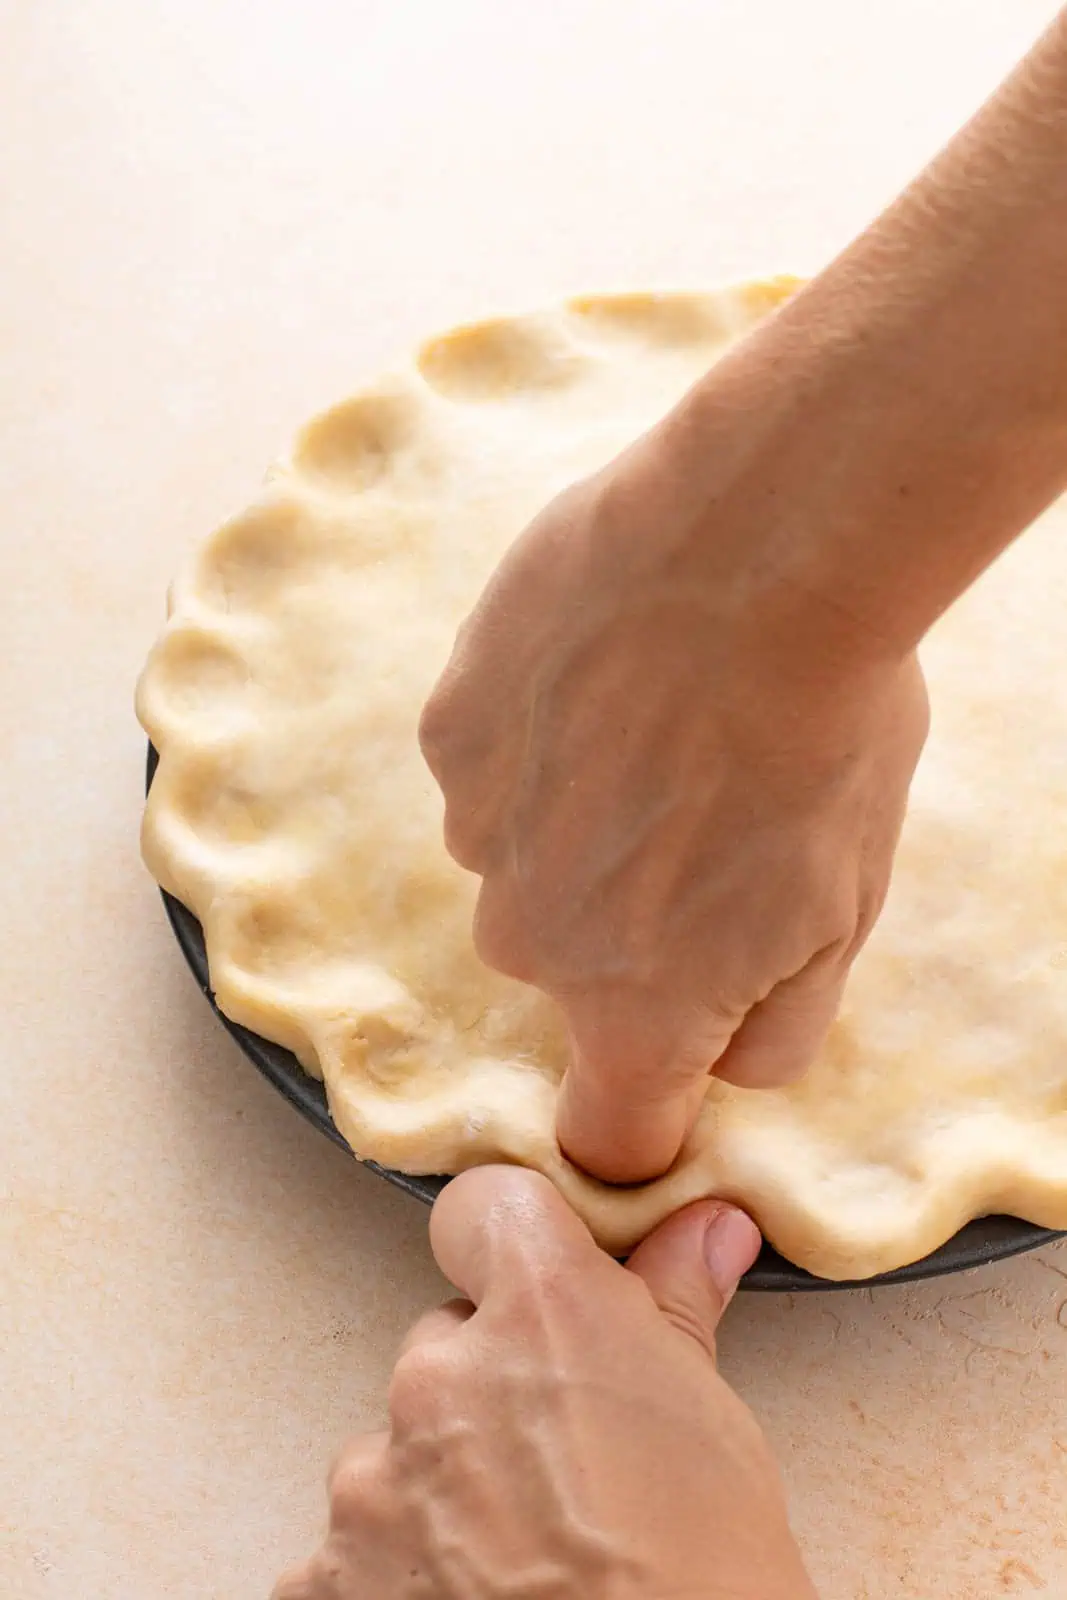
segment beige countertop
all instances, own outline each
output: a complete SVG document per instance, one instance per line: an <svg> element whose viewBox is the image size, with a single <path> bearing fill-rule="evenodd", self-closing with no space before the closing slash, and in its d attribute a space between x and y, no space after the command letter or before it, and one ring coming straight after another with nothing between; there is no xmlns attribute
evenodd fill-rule
<svg viewBox="0 0 1067 1600"><path fill-rule="evenodd" d="M407 1322L440 1293L420 1207L365 1173L306 1126L239 1056L210 1016L181 962L135 850L144 745L131 716L132 681L160 620L165 584L188 541L243 501L296 422L425 333L489 309L528 307L570 289L703 283L746 272L816 264L877 208L993 84L1054 8L1050 0L810 0L806 7L760 0L350 0L183 0L9 0L0 6L0 533L3 539L3 870L0 1215L5 1263L0 1308L0 1594L13 1600L252 1600L316 1532L324 1463L346 1430L377 1417L394 1347ZM826 1600L1067 1595L1067 1250L908 1290L740 1300L723 1338L723 1366L774 1434L793 1488L797 1522Z"/></svg>

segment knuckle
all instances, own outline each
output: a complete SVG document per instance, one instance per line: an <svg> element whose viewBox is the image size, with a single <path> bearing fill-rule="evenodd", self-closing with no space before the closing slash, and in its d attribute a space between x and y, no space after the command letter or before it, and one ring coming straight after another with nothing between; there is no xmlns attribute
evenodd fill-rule
<svg viewBox="0 0 1067 1600"><path fill-rule="evenodd" d="M437 685L424 705L418 722L418 740L423 755L434 771L446 752L450 742L454 724L454 718L452 706L453 697L450 693L446 676Z"/></svg>
<svg viewBox="0 0 1067 1600"><path fill-rule="evenodd" d="M345 1449L331 1467L328 1479L328 1496L331 1526L345 1525L358 1520L366 1504L372 1476L366 1454L352 1449Z"/></svg>
<svg viewBox="0 0 1067 1600"><path fill-rule="evenodd" d="M305 1562L287 1569L278 1580L271 1592L270 1600L311 1600L314 1592L312 1588L312 1572L310 1563Z"/></svg>
<svg viewBox="0 0 1067 1600"><path fill-rule="evenodd" d="M854 961L873 930L883 910L888 891L888 877L885 882L869 886L861 896L851 936L842 946L841 956L846 968Z"/></svg>
<svg viewBox="0 0 1067 1600"><path fill-rule="evenodd" d="M395 1427L401 1431L407 1431L431 1420L437 1413L443 1386L447 1380L450 1362L443 1354L440 1344L427 1344L408 1349L397 1361L388 1387L387 1402L389 1415Z"/></svg>
<svg viewBox="0 0 1067 1600"><path fill-rule="evenodd" d="M478 957L488 966L499 972L521 981L532 981L534 967L523 921L519 915L512 894L499 883L486 879L477 902L473 925L473 940Z"/></svg>
<svg viewBox="0 0 1067 1600"><path fill-rule="evenodd" d="M452 859L466 870L480 874L484 872L487 862L487 849L482 830L478 827L473 813L469 807L461 807L453 798L446 802L443 829L445 847Z"/></svg>
<svg viewBox="0 0 1067 1600"><path fill-rule="evenodd" d="M680 1333L687 1337L714 1362L716 1358L716 1342L714 1329L696 1308L680 1299L661 1296L657 1302L661 1315Z"/></svg>
<svg viewBox="0 0 1067 1600"><path fill-rule="evenodd" d="M310 1566L309 1600L342 1600L348 1590L345 1558L329 1540L313 1557Z"/></svg>
<svg viewBox="0 0 1067 1600"><path fill-rule="evenodd" d="M419 746L432 772L447 784L464 772L481 770L490 765L499 744L500 726L470 673L459 667L455 655L422 707L417 730Z"/></svg>
<svg viewBox="0 0 1067 1600"><path fill-rule="evenodd" d="M445 734L441 709L435 699L427 703L420 716L417 731L418 743L423 758L435 779L442 781L444 765Z"/></svg>
<svg viewBox="0 0 1067 1600"><path fill-rule="evenodd" d="M364 1483L361 1475L342 1471L335 1478L330 1495L331 1524L344 1524L354 1519L361 1508L364 1496Z"/></svg>

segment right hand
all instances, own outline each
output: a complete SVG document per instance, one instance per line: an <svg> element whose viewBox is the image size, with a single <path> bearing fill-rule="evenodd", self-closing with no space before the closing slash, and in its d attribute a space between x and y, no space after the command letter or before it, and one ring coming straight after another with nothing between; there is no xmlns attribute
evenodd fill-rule
<svg viewBox="0 0 1067 1600"><path fill-rule="evenodd" d="M916 658L862 639L827 593L797 582L799 535L774 496L775 450L741 440L717 372L709 379L710 416L693 422L694 398L596 478L568 492L546 510L509 551L464 630L422 720L422 747L446 798L446 839L458 862L482 876L475 943L485 962L552 995L564 1010L574 1045L559 1112L560 1143L576 1162L605 1180L626 1182L654 1177L672 1162L704 1098L709 1071L746 1087L785 1083L805 1072L833 1020L849 968L882 907L913 770L928 726L925 691Z"/></svg>
<svg viewBox="0 0 1067 1600"><path fill-rule="evenodd" d="M409 1335L392 1378L389 1431L353 1440L330 1475L330 1531L320 1552L280 1581L273 1600L653 1600L816 1600L789 1528L780 1477L759 1425L715 1370L715 1332L724 1308L760 1246L757 1230L743 1213L715 1201L701 1201L665 1221L622 1267L604 1255L546 1178L520 1169L484 1167L462 1175L446 1188L432 1213L431 1238L437 1261L468 1298L430 1313Z"/></svg>

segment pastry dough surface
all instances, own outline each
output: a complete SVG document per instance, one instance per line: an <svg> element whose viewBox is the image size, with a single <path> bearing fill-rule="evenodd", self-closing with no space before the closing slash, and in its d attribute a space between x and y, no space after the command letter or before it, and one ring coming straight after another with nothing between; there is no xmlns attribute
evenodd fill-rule
<svg viewBox="0 0 1067 1600"><path fill-rule="evenodd" d="M450 862L441 840L442 802L416 748L417 717L464 617L508 543L555 492L604 463L658 418L727 346L796 286L784 279L708 293L582 297L548 313L464 327L424 345L413 363L312 420L271 474L258 501L201 543L171 592L167 625L138 686L138 715L161 755L142 831L145 858L156 879L201 920L218 1004L229 1017L294 1051L308 1071L324 1078L334 1121L358 1154L409 1172L448 1172L502 1157L551 1175L607 1248L625 1250L677 1206L713 1190L748 1207L779 1251L826 1278L861 1277L903 1265L937 1247L972 1216L1003 1210L1047 1226L1067 1228L1067 516L1055 506L938 625L923 650L934 710L885 914L856 966L829 1043L805 1081L785 1091L742 1092L712 1081L697 1131L669 1175L623 1191L597 1184L562 1160L553 1136L554 1102L567 1051L555 1008L536 993L481 966L469 936L477 881Z"/></svg>

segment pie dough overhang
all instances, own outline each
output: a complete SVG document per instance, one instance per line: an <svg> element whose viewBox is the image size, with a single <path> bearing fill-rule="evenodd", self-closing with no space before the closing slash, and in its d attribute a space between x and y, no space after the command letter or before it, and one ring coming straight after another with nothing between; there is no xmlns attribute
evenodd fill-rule
<svg viewBox="0 0 1067 1600"><path fill-rule="evenodd" d="M887 910L856 967L830 1041L804 1082L782 1091L739 1091L712 1081L699 1125L673 1170L656 1182L626 1190L598 1184L562 1159L552 1129L566 1042L555 1008L535 992L483 968L470 941L476 881L450 861L441 842L442 801L417 752L416 721L461 622L508 543L555 492L601 465L657 419L727 346L793 290L797 280L778 279L706 293L585 296L547 313L466 326L424 345L414 362L311 421L252 507L204 540L171 590L167 625L140 679L137 712L161 757L144 817L143 850L152 873L201 920L217 1002L228 1017L294 1051L307 1071L324 1079L334 1120L357 1154L411 1173L441 1173L500 1158L547 1172L609 1250L623 1252L677 1206L712 1192L744 1204L782 1254L825 1278L859 1278L897 1267L934 1250L971 1217L1002 1210L1050 1227L1067 1227L1067 650L1067 525L1057 506L941 622L925 648L935 725L918 773Z"/></svg>

